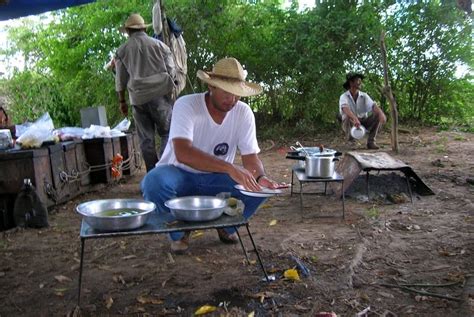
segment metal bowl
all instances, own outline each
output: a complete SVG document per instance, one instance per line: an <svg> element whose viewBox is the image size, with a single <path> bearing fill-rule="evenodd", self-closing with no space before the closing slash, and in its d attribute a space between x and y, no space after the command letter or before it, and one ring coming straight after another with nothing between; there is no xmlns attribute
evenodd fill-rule
<svg viewBox="0 0 474 317"><path fill-rule="evenodd" d="M177 219L187 221L208 221L216 219L222 215L228 202L224 199L212 196L186 196L184 197L175 198L165 202L165 206L169 208L172 215Z"/></svg>
<svg viewBox="0 0 474 317"><path fill-rule="evenodd" d="M121 231L132 230L143 226L146 222L151 212L155 210L155 204L148 201L137 199L106 199L102 200L97 200L81 203L76 207L76 211L83 216L83 219L94 229L100 231Z"/></svg>

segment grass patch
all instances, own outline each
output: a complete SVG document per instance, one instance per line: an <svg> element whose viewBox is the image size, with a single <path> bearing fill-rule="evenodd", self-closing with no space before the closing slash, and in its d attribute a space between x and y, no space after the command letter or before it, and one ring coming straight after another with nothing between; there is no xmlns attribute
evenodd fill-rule
<svg viewBox="0 0 474 317"><path fill-rule="evenodd" d="M368 209L366 213L368 218L373 219L377 219L379 218L381 213L379 209L375 206L372 206L372 207Z"/></svg>
<svg viewBox="0 0 474 317"><path fill-rule="evenodd" d="M454 137L454 140L457 141L464 141L468 140L463 136L461 135L458 135Z"/></svg>

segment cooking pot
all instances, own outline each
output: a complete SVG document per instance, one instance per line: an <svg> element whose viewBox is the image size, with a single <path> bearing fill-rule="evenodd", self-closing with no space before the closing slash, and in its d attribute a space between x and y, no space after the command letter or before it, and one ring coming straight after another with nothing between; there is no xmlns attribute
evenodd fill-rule
<svg viewBox="0 0 474 317"><path fill-rule="evenodd" d="M338 152L340 156L342 153L336 151L336 150L324 148L323 147L322 152L320 147L305 147L300 149L300 154L302 151L303 155L305 151L308 155L313 156L318 156L331 157L338 156Z"/></svg>
<svg viewBox="0 0 474 317"><path fill-rule="evenodd" d="M305 172L307 177L312 178L329 178L333 177L334 172L335 168L335 161L338 161L340 159L333 156L321 156L309 155L311 156L306 156L305 160L306 164Z"/></svg>

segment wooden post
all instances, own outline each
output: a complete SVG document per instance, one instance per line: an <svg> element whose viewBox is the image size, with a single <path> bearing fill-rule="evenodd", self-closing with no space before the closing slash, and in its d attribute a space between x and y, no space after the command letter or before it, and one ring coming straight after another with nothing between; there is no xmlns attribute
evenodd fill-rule
<svg viewBox="0 0 474 317"><path fill-rule="evenodd" d="M392 90L389 83L389 79L387 61L385 41L385 33L386 32L382 31L381 36L381 51L384 73L384 86L382 90L383 94L385 95L389 102L391 111L392 122L391 127L392 125L391 134L391 145L394 152L398 153L399 149L398 134L398 110L396 101L393 95Z"/></svg>

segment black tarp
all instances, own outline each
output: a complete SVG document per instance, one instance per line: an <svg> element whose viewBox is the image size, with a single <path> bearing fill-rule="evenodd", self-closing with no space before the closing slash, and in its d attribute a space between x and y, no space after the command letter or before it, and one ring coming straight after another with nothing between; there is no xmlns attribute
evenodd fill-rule
<svg viewBox="0 0 474 317"><path fill-rule="evenodd" d="M74 6L81 5L96 1L94 0L0 0L0 21L5 20L13 19L21 17L30 15L34 15L42 13Z"/></svg>

